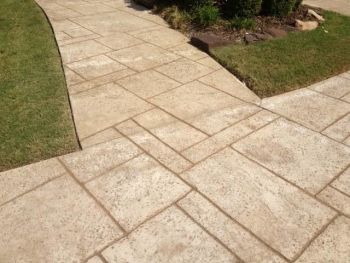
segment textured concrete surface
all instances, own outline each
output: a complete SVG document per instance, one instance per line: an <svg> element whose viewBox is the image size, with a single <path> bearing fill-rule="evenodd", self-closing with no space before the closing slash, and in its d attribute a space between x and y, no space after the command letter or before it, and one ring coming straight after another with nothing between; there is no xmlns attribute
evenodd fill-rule
<svg viewBox="0 0 350 263"><path fill-rule="evenodd" d="M187 39L179 33L170 29L162 19L143 8L124 0L36 0L50 18L62 57L77 131L82 147L81 151L0 173L0 263L28 262L59 263L79 262L98 263L207 262L284 263L288 262L309 263L348 263L350 259L350 73L345 73L309 87L262 101L244 85L206 54L187 43ZM316 2L334 6L344 0Z"/></svg>

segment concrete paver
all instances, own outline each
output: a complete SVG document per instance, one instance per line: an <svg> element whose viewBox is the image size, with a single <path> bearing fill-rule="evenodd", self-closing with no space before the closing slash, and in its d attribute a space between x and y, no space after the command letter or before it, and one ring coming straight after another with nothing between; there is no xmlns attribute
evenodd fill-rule
<svg viewBox="0 0 350 263"><path fill-rule="evenodd" d="M132 262L144 263L153 262L166 263L170 262L177 263L193 262L204 263L234 263L239 261L197 225L176 208L172 207L156 217L152 219L138 229L129 236L119 241L108 248L102 253L108 262L119 262L123 263Z"/></svg>
<svg viewBox="0 0 350 263"><path fill-rule="evenodd" d="M234 144L234 148L291 182L311 193L315 194L319 191L347 167L350 163L350 148L345 146L317 133L284 119L276 121L244 139Z"/></svg>
<svg viewBox="0 0 350 263"><path fill-rule="evenodd" d="M187 181L214 202L232 217L290 260L296 257L311 238L326 224L335 216L334 212L301 191L245 157L231 149L225 149L181 175Z"/></svg>

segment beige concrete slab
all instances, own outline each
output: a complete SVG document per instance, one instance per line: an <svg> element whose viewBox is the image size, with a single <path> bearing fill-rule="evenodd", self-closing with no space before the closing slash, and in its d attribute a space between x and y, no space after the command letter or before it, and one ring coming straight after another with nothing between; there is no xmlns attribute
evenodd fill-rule
<svg viewBox="0 0 350 263"><path fill-rule="evenodd" d="M81 144L84 149L91 146L106 142L111 141L118 138L122 137L122 135L114 129L113 128L109 128L105 130L82 140L81 143Z"/></svg>
<svg viewBox="0 0 350 263"><path fill-rule="evenodd" d="M115 124L123 121L133 116L152 108L152 105L140 99L131 93L123 89L116 84L111 83L77 94L71 95L72 108L75 115L75 122L79 137L82 139L107 128Z"/></svg>
<svg viewBox="0 0 350 263"><path fill-rule="evenodd" d="M90 180L131 159L142 153L142 151L126 138L117 138L117 139L82 150L84 151L77 152L60 157L67 166L78 179L83 182Z"/></svg>
<svg viewBox="0 0 350 263"><path fill-rule="evenodd" d="M208 85L223 91L224 92L248 102L259 104L261 99L257 96L248 88L241 82L229 72L224 69L221 70L217 71L206 76L200 79L200 81Z"/></svg>
<svg viewBox="0 0 350 263"><path fill-rule="evenodd" d="M350 93L348 93L348 94L342 97L341 99L345 101L350 103Z"/></svg>
<svg viewBox="0 0 350 263"><path fill-rule="evenodd" d="M110 74L99 77L95 79L83 82L76 85L70 86L68 88L70 94L73 94L85 91L109 83L114 82L120 79L130 75L135 74L135 72L129 69L125 69Z"/></svg>
<svg viewBox="0 0 350 263"><path fill-rule="evenodd" d="M231 96L203 84L199 82L195 81L150 99L150 101L166 111L191 124L201 130L209 134L213 134L249 116L258 111L258 107L247 104Z"/></svg>
<svg viewBox="0 0 350 263"><path fill-rule="evenodd" d="M63 47L63 46L72 44L77 43L83 42L84 41L93 40L99 37L99 35L95 34L89 34L89 35L78 37L76 37L59 41L58 42L59 47Z"/></svg>
<svg viewBox="0 0 350 263"><path fill-rule="evenodd" d="M339 173L349 165L350 161L350 148L331 140L326 137L284 119L279 119L255 133L234 144L233 147L253 160L270 169L284 178L313 194L317 193Z"/></svg>
<svg viewBox="0 0 350 263"><path fill-rule="evenodd" d="M286 117L306 127L317 131L321 131L338 119L350 111L350 104L334 99L313 91L306 89L300 89L295 91L290 92L270 98L262 100L261 106Z"/></svg>
<svg viewBox="0 0 350 263"><path fill-rule="evenodd" d="M71 39L71 37L67 34L61 31L60 31L56 33L55 32L55 37L58 42L63 41L69 39Z"/></svg>
<svg viewBox="0 0 350 263"><path fill-rule="evenodd" d="M328 136L333 139L337 140L337 141L341 142L350 136L350 114L347 115L339 120L335 123L322 132L324 134Z"/></svg>
<svg viewBox="0 0 350 263"><path fill-rule="evenodd" d="M336 188L350 196L350 168L348 168L345 172L340 175L336 180L332 182L332 186Z"/></svg>
<svg viewBox="0 0 350 263"><path fill-rule="evenodd" d="M129 67L134 70L138 71L142 71L150 69L170 62L178 58L178 56L170 52L150 44L142 44L136 46L116 51L109 54L110 57Z"/></svg>
<svg viewBox="0 0 350 263"><path fill-rule="evenodd" d="M178 202L179 206L187 212L195 220L213 235L226 245L226 246L243 260L250 263L269 263L286 262L269 248L241 226L227 216L214 206L197 192L192 192L185 198Z"/></svg>
<svg viewBox="0 0 350 263"><path fill-rule="evenodd" d="M77 17L81 16L82 14L67 8L59 8L61 9L56 9L46 10L46 14L49 18L51 20L62 20Z"/></svg>
<svg viewBox="0 0 350 263"><path fill-rule="evenodd" d="M176 173L180 173L191 166L191 163L185 159L180 155L172 149L163 143L155 137L133 121L129 120L118 125L116 127L121 133L127 136L134 142L165 166Z"/></svg>
<svg viewBox="0 0 350 263"><path fill-rule="evenodd" d="M239 261L190 219L177 209L172 207L156 217L152 219L132 233L127 237L122 239L105 250L102 254L109 262L117 262L123 263L130 262L147 263L151 262L166 263L183 263L188 262L197 263L234 263Z"/></svg>
<svg viewBox="0 0 350 263"><path fill-rule="evenodd" d="M201 51L195 47L190 44L186 43L168 49L180 56L187 58L191 60L197 60L208 57L208 55L204 52Z"/></svg>
<svg viewBox="0 0 350 263"><path fill-rule="evenodd" d="M108 13L98 14L80 17L78 18L73 18L72 21L77 23L94 32L104 36L110 35L116 32L126 32L134 30L142 29L158 25L147 20L132 16L124 12L117 10L113 11L115 12Z"/></svg>
<svg viewBox="0 0 350 263"><path fill-rule="evenodd" d="M121 231L88 194L80 187L69 176L64 176L48 183L43 186L0 208L0 254L1 262L80 262L88 257L93 255L95 251L101 249L108 244L122 235Z"/></svg>
<svg viewBox="0 0 350 263"><path fill-rule="evenodd" d="M271 113L267 111L263 110L244 120L220 132L197 144L183 151L182 154L188 159L194 163L196 163L204 159L212 154L237 141L247 135L251 133L255 130L267 124L277 118L278 118L278 115Z"/></svg>
<svg viewBox="0 0 350 263"><path fill-rule="evenodd" d="M84 15L91 15L108 12L112 12L116 10L115 9L99 3L86 3L86 2L82 4L79 2L69 2L71 3L64 5L71 9Z"/></svg>
<svg viewBox="0 0 350 263"><path fill-rule="evenodd" d="M126 67L119 63L104 55L101 55L97 56L81 60L80 61L68 64L67 66L82 76L86 79L92 79L118 71L123 70L121 69L126 69Z"/></svg>
<svg viewBox="0 0 350 263"><path fill-rule="evenodd" d="M330 221L335 214L330 209L260 166L231 149L225 149L182 174L183 178L207 196L220 207L241 224L248 228L265 242L289 259L293 259L321 228Z"/></svg>
<svg viewBox="0 0 350 263"><path fill-rule="evenodd" d="M138 124L145 128L158 138L176 150L180 151L208 137L203 133L199 131L159 109L154 109L152 110L137 116L134 119Z"/></svg>
<svg viewBox="0 0 350 263"><path fill-rule="evenodd" d="M344 263L348 263L350 256L350 219L343 217L339 217L317 238L296 262L298 263L331 262Z"/></svg>
<svg viewBox="0 0 350 263"><path fill-rule="evenodd" d="M84 28L81 27L79 28L66 29L64 32L70 36L74 38L81 37L94 34L94 33L89 30L88 30Z"/></svg>
<svg viewBox="0 0 350 263"><path fill-rule="evenodd" d="M79 28L81 28L81 26L67 19L65 20L54 20L50 21L55 32L55 35L58 32L65 30L69 30Z"/></svg>
<svg viewBox="0 0 350 263"><path fill-rule="evenodd" d="M317 195L318 198L339 211L350 217L350 197L338 191L332 187L327 186L322 192Z"/></svg>
<svg viewBox="0 0 350 263"><path fill-rule="evenodd" d="M144 41L152 44L166 49L189 41L189 39L179 32L172 29L166 28L161 28L163 29L150 30L152 31L141 33L136 35L136 37L143 40Z"/></svg>
<svg viewBox="0 0 350 263"><path fill-rule="evenodd" d="M96 196L112 215L121 225L125 229L129 232L151 216L156 214L169 205L186 194L191 189L177 177L154 160L145 154L142 155L114 169L105 175L86 184L87 188Z"/></svg>
<svg viewBox="0 0 350 263"><path fill-rule="evenodd" d="M187 59L183 58L158 68L156 70L172 78L181 83L187 83L191 81L195 80L213 71L214 70L210 68L203 65Z"/></svg>
<svg viewBox="0 0 350 263"><path fill-rule="evenodd" d="M80 83L86 80L83 79L83 78L76 73L69 69L68 67L64 66L64 71L66 79L67 85L70 86Z"/></svg>
<svg viewBox="0 0 350 263"><path fill-rule="evenodd" d="M96 41L97 41L110 48L114 50L117 50L137 45L142 43L144 42L140 40L127 34L119 32L117 32L112 35L107 36L96 39Z"/></svg>
<svg viewBox="0 0 350 263"><path fill-rule="evenodd" d="M0 173L0 205L1 205L22 194L66 172L64 168L56 159L51 159L49 160L43 161L7 171Z"/></svg>
<svg viewBox="0 0 350 263"><path fill-rule="evenodd" d="M89 259L86 263L105 263L97 256L92 257L94 258Z"/></svg>
<svg viewBox="0 0 350 263"><path fill-rule="evenodd" d="M350 4L349 0L304 0L304 4L311 5L309 6L319 7L327 10L331 10L336 12L350 16Z"/></svg>
<svg viewBox="0 0 350 263"><path fill-rule="evenodd" d="M344 139L343 143L348 146L350 146L350 136L345 140Z"/></svg>
<svg viewBox="0 0 350 263"><path fill-rule="evenodd" d="M344 96L346 94L350 92L350 79L345 78L337 76L332 78L331 78L322 82L315 84L307 88L313 89L311 90L317 91L329 96L336 98L340 98Z"/></svg>
<svg viewBox="0 0 350 263"><path fill-rule="evenodd" d="M210 57L204 57L204 58L197 60L197 62L203 65L213 69L215 70L219 70L223 68L222 67L217 61Z"/></svg>
<svg viewBox="0 0 350 263"><path fill-rule="evenodd" d="M119 84L130 91L145 99L149 98L181 85L181 84L153 70L142 72L129 77L124 78L118 81L118 85Z"/></svg>
<svg viewBox="0 0 350 263"><path fill-rule="evenodd" d="M64 63L69 63L80 60L86 58L94 56L108 52L110 49L92 40L88 40L86 41L80 42L67 45L63 46L60 47L61 56Z"/></svg>

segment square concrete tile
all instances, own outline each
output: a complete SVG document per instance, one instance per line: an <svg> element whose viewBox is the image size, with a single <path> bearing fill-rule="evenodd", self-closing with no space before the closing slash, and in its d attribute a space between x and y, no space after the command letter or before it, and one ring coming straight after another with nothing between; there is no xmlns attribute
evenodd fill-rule
<svg viewBox="0 0 350 263"><path fill-rule="evenodd" d="M350 168L348 168L345 172L340 175L336 180L332 182L332 186L336 188L341 191L350 196Z"/></svg>
<svg viewBox="0 0 350 263"><path fill-rule="evenodd" d="M117 139L82 150L84 151L77 152L60 157L67 166L72 172L80 181L85 182L94 178L125 162L142 153L134 144L125 138L117 138Z"/></svg>
<svg viewBox="0 0 350 263"><path fill-rule="evenodd" d="M86 186L107 209L126 231L130 231L151 216L156 214L169 205L186 194L191 189L185 183L150 157L144 154L110 171L111 172L90 182Z"/></svg>
<svg viewBox="0 0 350 263"><path fill-rule="evenodd" d="M169 49L170 50L180 56L187 58L191 60L197 60L208 57L208 55L197 48L191 45L192 44L185 43Z"/></svg>
<svg viewBox="0 0 350 263"><path fill-rule="evenodd" d="M313 91L306 89L301 89L263 100L261 106L286 117L306 127L317 131L321 131L338 119L350 111L350 104L334 99Z"/></svg>
<svg viewBox="0 0 350 263"><path fill-rule="evenodd" d="M213 69L215 70L219 70L223 68L217 61L210 57L205 57L203 58L195 61L203 65Z"/></svg>
<svg viewBox="0 0 350 263"><path fill-rule="evenodd" d="M169 147L163 143L158 139L143 128L133 121L129 120L118 125L116 127L121 133L128 137L140 147L151 155L161 163L168 168L176 173L180 173L191 166L191 163L179 154Z"/></svg>
<svg viewBox="0 0 350 263"><path fill-rule="evenodd" d="M2 263L14 262L81 262L88 257L122 235L122 232L89 195L68 176L62 176L27 194L12 202L0 207L0 258Z"/></svg>
<svg viewBox="0 0 350 263"><path fill-rule="evenodd" d="M89 137L82 140L81 143L81 144L84 149L88 147L109 141L122 137L122 135L113 128L109 128L105 130Z"/></svg>
<svg viewBox="0 0 350 263"><path fill-rule="evenodd" d="M68 67L64 66L64 71L66 79L67 85L70 86L80 83L84 81L84 79L76 73L69 69Z"/></svg>
<svg viewBox="0 0 350 263"><path fill-rule="evenodd" d="M293 183L313 194L317 193L320 190L327 184L339 173L350 164L350 148L345 146L317 133L284 119L280 119L234 144L233 147L239 151Z"/></svg>
<svg viewBox="0 0 350 263"><path fill-rule="evenodd" d="M222 242L245 262L256 263L281 263L287 261L284 260L250 233L237 223L232 220L199 194L196 192L192 192L186 197L178 202L178 205L183 209L197 222Z"/></svg>
<svg viewBox="0 0 350 263"><path fill-rule="evenodd" d="M70 68L82 76L86 79L91 79L112 73L124 69L126 69L126 67L108 57L104 55L101 55L97 56L78 61L67 65Z"/></svg>
<svg viewBox="0 0 350 263"><path fill-rule="evenodd" d="M87 81L71 86L68 87L70 94L73 94L85 91L106 84L117 81L118 80L127 76L134 74L135 72L129 69L125 69L113 73L96 78L92 80Z"/></svg>
<svg viewBox="0 0 350 263"><path fill-rule="evenodd" d="M65 33L74 38L81 37L94 34L94 33L89 30L88 30L84 28L81 27L79 28L68 29L64 30Z"/></svg>
<svg viewBox="0 0 350 263"><path fill-rule="evenodd" d="M245 101L257 104L261 101L260 98L229 72L224 69L217 71L206 76L199 80L205 84L206 84L229 94Z"/></svg>
<svg viewBox="0 0 350 263"><path fill-rule="evenodd" d="M184 156L192 162L196 163L204 159L214 153L235 142L272 121L279 116L264 110L263 110L244 120L232 126L227 128L222 131L195 145L183 151L182 154Z"/></svg>
<svg viewBox="0 0 350 263"><path fill-rule="evenodd" d="M154 96L171 89L175 88L181 84L155 71L151 70L136 74L132 76L127 77L118 81L118 83L125 88L141 97L146 99Z"/></svg>
<svg viewBox="0 0 350 263"><path fill-rule="evenodd" d="M55 32L55 33L66 30L81 28L81 26L67 19L65 20L56 20L50 21Z"/></svg>
<svg viewBox="0 0 350 263"><path fill-rule="evenodd" d="M77 94L71 96L72 106L79 138L83 139L97 132L105 129L115 124L123 121L147 110L153 107L146 102L140 99L131 93L123 89L117 85L111 83Z"/></svg>
<svg viewBox="0 0 350 263"><path fill-rule="evenodd" d="M341 98L343 100L349 103L350 103L350 93L347 94Z"/></svg>
<svg viewBox="0 0 350 263"><path fill-rule="evenodd" d="M77 37L72 38L59 41L58 43L59 47L64 47L62 46L68 45L85 41L92 40L93 40L99 37L100 36L94 33L95 34L90 34L85 36Z"/></svg>
<svg viewBox="0 0 350 263"><path fill-rule="evenodd" d="M88 40L86 41L80 42L67 45L63 46L60 47L60 51L62 56L62 59L64 63L70 63L76 61L93 56L94 56L108 52L110 49L92 40Z"/></svg>
<svg viewBox="0 0 350 263"><path fill-rule="evenodd" d="M323 263L329 262L345 263L349 262L350 256L350 219L343 217L338 217L332 224L328 226L326 230L313 242L311 244L296 262L299 263L312 263L316 262Z"/></svg>
<svg viewBox="0 0 350 263"><path fill-rule="evenodd" d="M67 8L59 8L61 9L47 10L45 12L47 16L48 16L50 20L62 20L70 18L78 17L83 15L75 11L71 10Z"/></svg>
<svg viewBox="0 0 350 263"><path fill-rule="evenodd" d="M335 212L273 174L235 151L228 148L212 156L208 159L182 174L182 177L225 211L232 217L290 260L294 258L319 230L335 216Z"/></svg>
<svg viewBox="0 0 350 263"><path fill-rule="evenodd" d="M339 120L335 123L322 132L324 134L331 138L341 142L350 136L350 114L347 115Z"/></svg>
<svg viewBox="0 0 350 263"><path fill-rule="evenodd" d="M164 263L183 263L187 262L196 263L234 263L239 261L211 237L190 219L183 214L182 212L175 208L171 207L164 212L147 222L127 237L122 239L105 250L102 254L109 262L127 263L128 262L147 263L151 262Z"/></svg>
<svg viewBox="0 0 350 263"><path fill-rule="evenodd" d="M336 77L331 78L322 82L315 84L309 87L307 87L311 89L322 93L329 96L336 98L340 98L349 92L350 92L350 79L345 78L336 76Z"/></svg>
<svg viewBox="0 0 350 263"><path fill-rule="evenodd" d="M150 44L142 44L137 46L136 46L116 51L109 54L110 57L131 68L138 71L142 71L162 65L171 62L179 57L175 54Z"/></svg>
<svg viewBox="0 0 350 263"><path fill-rule="evenodd" d="M251 115L255 112L259 110L259 108L245 103L229 95L196 81L172 90L150 99L150 101L163 109L188 123L189 123L208 134L213 134Z"/></svg>
<svg viewBox="0 0 350 263"><path fill-rule="evenodd" d="M159 109L154 109L142 114L135 117L134 120L153 134L158 138L176 150L180 151L208 137L205 134L182 122L161 110Z"/></svg>
<svg viewBox="0 0 350 263"><path fill-rule="evenodd" d="M203 65L190 60L186 59L183 58L166 65L160 67L156 70L182 83L186 83L197 79L213 71L214 70Z"/></svg>
<svg viewBox="0 0 350 263"><path fill-rule="evenodd" d="M123 12L115 10L114 12L84 16L83 17L75 18L74 17L72 21L77 23L94 32L104 36L111 35L116 32L126 32L134 30L142 29L158 25L145 19L139 18Z"/></svg>
<svg viewBox="0 0 350 263"><path fill-rule="evenodd" d="M350 197L340 192L334 188L329 186L327 186L324 190L317 195L318 199L323 201L332 207L346 215L350 217Z"/></svg>
<svg viewBox="0 0 350 263"><path fill-rule="evenodd" d="M138 34L136 37L155 45L166 49L189 41L189 39L179 32L169 28L161 28L163 29L158 29Z"/></svg>
<svg viewBox="0 0 350 263"><path fill-rule="evenodd" d="M50 159L11 170L0 173L0 205L1 205L22 194L56 177L65 173L64 167L59 163L57 159Z"/></svg>
<svg viewBox="0 0 350 263"><path fill-rule="evenodd" d="M143 41L124 33L117 32L112 35L107 36L96 39L96 41L97 41L114 50L117 50L137 45L143 43Z"/></svg>

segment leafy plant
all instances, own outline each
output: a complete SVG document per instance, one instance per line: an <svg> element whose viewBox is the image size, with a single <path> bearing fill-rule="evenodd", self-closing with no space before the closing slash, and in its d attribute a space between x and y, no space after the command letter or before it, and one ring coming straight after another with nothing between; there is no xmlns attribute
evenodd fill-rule
<svg viewBox="0 0 350 263"><path fill-rule="evenodd" d="M262 8L264 13L269 15L280 16L280 17L287 16L301 4L301 0L264 0L263 3Z"/></svg>
<svg viewBox="0 0 350 263"><path fill-rule="evenodd" d="M251 17L257 14L261 11L262 1L263 0L227 0L223 8L225 14L229 17Z"/></svg>
<svg viewBox="0 0 350 263"><path fill-rule="evenodd" d="M218 7L211 5L203 5L205 6L200 6L196 8L194 14L196 22L203 26L209 26L213 24L218 20L220 15Z"/></svg>

